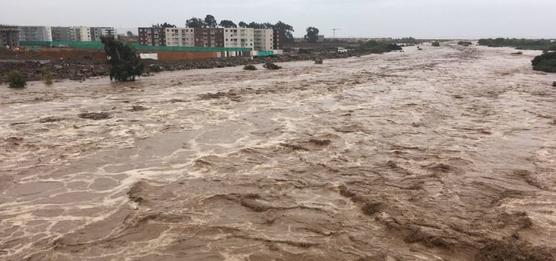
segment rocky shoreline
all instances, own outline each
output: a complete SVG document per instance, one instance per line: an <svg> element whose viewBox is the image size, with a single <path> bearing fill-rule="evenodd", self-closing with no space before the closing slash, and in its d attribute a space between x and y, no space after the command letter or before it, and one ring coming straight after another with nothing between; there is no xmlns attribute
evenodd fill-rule
<svg viewBox="0 0 556 261"><path fill-rule="evenodd" d="M42 79L43 72L47 71L51 73L53 79L57 80L68 79L72 80L83 81L88 78L108 75L109 68L108 64L83 60L65 61L43 61L35 60L31 61L19 60L0 60L0 84L6 82L8 72L15 70L23 73L28 81L37 81ZM200 69L207 69L240 66L250 64L259 64L263 63L269 59L276 63L294 61L313 60L317 58L324 59L329 59L344 58L369 54L369 52L357 50L347 53L340 54L333 51L323 50L310 53L301 54L287 54L279 56L267 58L256 58L238 57L219 59L215 59L192 61L168 62L145 60L146 69L145 72L146 75L163 71L170 71Z"/></svg>

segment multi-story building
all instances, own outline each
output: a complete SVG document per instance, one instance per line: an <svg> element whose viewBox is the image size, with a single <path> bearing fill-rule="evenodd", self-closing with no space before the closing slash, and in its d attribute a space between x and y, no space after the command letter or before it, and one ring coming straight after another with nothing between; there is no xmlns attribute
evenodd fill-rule
<svg viewBox="0 0 556 261"><path fill-rule="evenodd" d="M224 38L224 30L226 29L220 28L194 28L194 45L200 47L225 47Z"/></svg>
<svg viewBox="0 0 556 261"><path fill-rule="evenodd" d="M51 27L52 37L52 41L91 41L91 28L83 26L76 26L72 27Z"/></svg>
<svg viewBox="0 0 556 261"><path fill-rule="evenodd" d="M19 37L20 41L52 41L52 34L51 27L45 26L19 26L20 33Z"/></svg>
<svg viewBox="0 0 556 261"><path fill-rule="evenodd" d="M225 28L224 31L224 47L229 48L249 48L254 49L254 28Z"/></svg>
<svg viewBox="0 0 556 261"><path fill-rule="evenodd" d="M18 47L19 45L19 32L20 34L18 27L14 26L0 25L0 47L13 48Z"/></svg>
<svg viewBox="0 0 556 261"><path fill-rule="evenodd" d="M75 31L73 31L71 27L53 27L51 28L52 36L52 40L55 41L68 41L75 40Z"/></svg>
<svg viewBox="0 0 556 261"><path fill-rule="evenodd" d="M196 29L192 28L165 28L166 47L167 46L189 46L187 47L195 46L195 33L194 33Z"/></svg>
<svg viewBox="0 0 556 261"><path fill-rule="evenodd" d="M140 27L138 28L139 38L139 44L141 45L158 46L166 46L165 28L161 27Z"/></svg>
<svg viewBox="0 0 556 261"><path fill-rule="evenodd" d="M101 37L108 36L116 36L116 32L114 28L112 27L92 27L90 28L91 36L91 41L101 41Z"/></svg>
<svg viewBox="0 0 556 261"><path fill-rule="evenodd" d="M273 33L273 48L279 50L283 49L284 45L284 43L285 37L284 39L285 32L282 30L274 30Z"/></svg>
<svg viewBox="0 0 556 261"><path fill-rule="evenodd" d="M90 27L80 26L78 27L73 27L73 28L75 31L75 35L77 35L78 42L79 41L90 41L92 40L91 33L91 29Z"/></svg>
<svg viewBox="0 0 556 261"><path fill-rule="evenodd" d="M257 50L273 50L274 38L274 34L272 29L254 29L254 49Z"/></svg>

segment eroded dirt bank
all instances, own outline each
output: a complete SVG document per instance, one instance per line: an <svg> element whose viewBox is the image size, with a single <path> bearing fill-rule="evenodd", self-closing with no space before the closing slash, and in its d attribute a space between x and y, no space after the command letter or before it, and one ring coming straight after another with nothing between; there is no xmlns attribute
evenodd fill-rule
<svg viewBox="0 0 556 261"><path fill-rule="evenodd" d="M21 92L0 86L0 260L410 260L554 260L556 236L556 89L550 86L555 76L531 71L530 61L537 52L527 52L522 56L511 56L513 50L447 46L440 48L425 47L422 52L410 47L406 52L326 61L321 67L308 62L283 63L284 70L244 72L240 67L163 73L132 83L110 85L105 78L81 83L67 81L48 88L37 82Z"/></svg>

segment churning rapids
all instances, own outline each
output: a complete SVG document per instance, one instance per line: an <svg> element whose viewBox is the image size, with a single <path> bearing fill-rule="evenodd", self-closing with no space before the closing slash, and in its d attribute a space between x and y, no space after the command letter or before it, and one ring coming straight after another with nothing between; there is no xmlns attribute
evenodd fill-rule
<svg viewBox="0 0 556 261"><path fill-rule="evenodd" d="M551 86L556 76L532 71L530 61L538 52L526 51L524 55L512 55L513 49L447 46L437 48L425 46L423 52L409 46L405 52L325 61L324 65L302 62L283 63L280 71L243 71L241 67L161 73L132 83L112 84L105 78L82 82L62 81L49 88L36 81L22 91L0 87L0 260L389 260L553 260L556 249L556 88Z"/></svg>

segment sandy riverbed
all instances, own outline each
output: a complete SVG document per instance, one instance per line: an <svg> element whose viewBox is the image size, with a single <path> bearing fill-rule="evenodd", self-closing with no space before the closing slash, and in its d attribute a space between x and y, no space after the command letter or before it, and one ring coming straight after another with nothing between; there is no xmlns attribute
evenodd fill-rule
<svg viewBox="0 0 556 261"><path fill-rule="evenodd" d="M305 62L284 63L281 71L242 71L240 67L163 73L131 83L112 84L105 78L78 82L64 81L48 87L36 82L23 90L12 90L0 85L0 260L399 260L553 260L556 246L556 88L551 86L556 76L532 71L530 61L537 51L515 56L512 49L446 46L440 48L426 47L421 52L410 46L405 52L325 61L324 66ZM107 118L98 120L79 118L79 113L104 112Z"/></svg>

